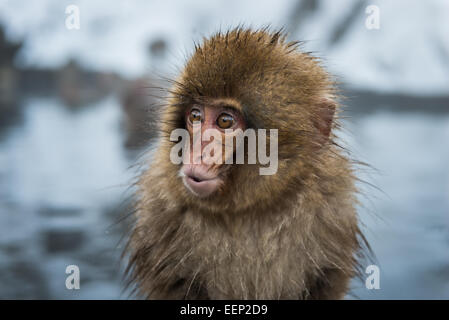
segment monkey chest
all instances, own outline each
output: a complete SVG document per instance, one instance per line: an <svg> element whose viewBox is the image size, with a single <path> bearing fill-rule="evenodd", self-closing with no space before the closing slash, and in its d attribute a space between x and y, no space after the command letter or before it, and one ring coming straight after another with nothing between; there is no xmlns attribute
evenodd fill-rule
<svg viewBox="0 0 449 320"><path fill-rule="evenodd" d="M216 230L207 234L201 232L191 244L192 256L190 265L192 277L199 283L204 286L212 299L263 299L298 298L298 293L304 291L305 275L303 270L307 270L306 261L301 258L301 249L299 243L295 243L293 238L288 239L280 233L266 232L262 236L256 232L251 233L249 228L246 232L236 234L230 233L221 233Z"/></svg>

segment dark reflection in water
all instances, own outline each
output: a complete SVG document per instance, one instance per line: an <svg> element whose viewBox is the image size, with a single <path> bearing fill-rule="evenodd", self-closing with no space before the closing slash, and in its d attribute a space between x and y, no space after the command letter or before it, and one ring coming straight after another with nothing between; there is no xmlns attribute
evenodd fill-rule
<svg viewBox="0 0 449 320"><path fill-rule="evenodd" d="M126 298L121 280L123 270L120 259L126 223L116 223L126 210L126 189L134 173L129 167L133 162L123 147L125 138L120 129L123 116L118 100L112 97L78 110L67 108L58 99L30 97L21 102L18 121L11 121L2 116L2 123L8 123L0 131L0 298L59 298L63 299ZM347 129L341 134L356 158L367 162L380 171L362 170L362 177L380 188L385 194L365 185L361 186L368 197L362 199L361 217L367 226L367 236L376 254L381 271L380 290L367 290L362 283L354 281L354 294L361 298L449 298L449 138L449 113L443 112L432 114L403 112L397 113L384 109L377 112L354 114L353 118L345 121ZM69 290L65 289L66 267L73 264L79 266L81 275L81 290Z"/></svg>

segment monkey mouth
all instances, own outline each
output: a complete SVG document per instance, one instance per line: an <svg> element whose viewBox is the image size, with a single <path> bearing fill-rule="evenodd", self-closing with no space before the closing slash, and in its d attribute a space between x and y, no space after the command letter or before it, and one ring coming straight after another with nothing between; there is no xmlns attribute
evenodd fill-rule
<svg viewBox="0 0 449 320"><path fill-rule="evenodd" d="M181 170L180 175L182 176L184 184L190 192L199 197L206 197L208 196L218 189L222 181L218 176L206 170L201 166L187 166Z"/></svg>
<svg viewBox="0 0 449 320"><path fill-rule="evenodd" d="M192 180L197 183L199 183L205 180L201 180L201 179L194 176L190 176L192 177L187 177L187 178Z"/></svg>

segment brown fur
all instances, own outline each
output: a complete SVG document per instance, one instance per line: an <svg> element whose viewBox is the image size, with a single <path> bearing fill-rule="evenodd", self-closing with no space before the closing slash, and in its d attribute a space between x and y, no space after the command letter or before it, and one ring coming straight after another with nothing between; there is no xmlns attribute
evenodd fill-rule
<svg viewBox="0 0 449 320"><path fill-rule="evenodd" d="M360 250L358 221L355 206L354 174L346 155L334 142L336 137L328 130L337 126L336 119L332 119L335 93L332 81L314 57L299 51L296 43L288 43L280 32L237 28L229 32L216 34L197 47L172 90L162 117L161 135L150 168L141 176L138 186L136 222L127 250L130 255L129 269L132 281L136 283L139 293L147 298L158 299L339 299L345 296L350 278L356 274L357 262L354 255ZM220 192L205 199L197 199L184 187L178 174L179 166L171 163L169 159L170 148L175 144L167 139L172 129L184 127L183 116L187 107L193 103L201 103L223 99L241 109L250 128L279 129L279 168L277 174L269 176L259 176L258 165L233 165ZM326 114L330 103L332 112Z"/></svg>

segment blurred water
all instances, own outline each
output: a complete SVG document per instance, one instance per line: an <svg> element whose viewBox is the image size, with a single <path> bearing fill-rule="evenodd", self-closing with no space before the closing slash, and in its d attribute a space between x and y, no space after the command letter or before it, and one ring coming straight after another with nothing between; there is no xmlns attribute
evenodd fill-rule
<svg viewBox="0 0 449 320"><path fill-rule="evenodd" d="M120 218L120 203L125 199L125 189L133 174L127 167L133 162L127 158L120 128L121 111L117 99L110 97L96 104L78 109L70 109L54 98L28 98L23 103L23 120L0 137L0 298L60 298L64 299L95 298L127 298L126 294L121 294L120 239L124 232L123 225L114 223ZM361 177L377 185L385 194L362 184L368 199L363 198L362 219L367 226L367 236L377 257L381 272L380 290L368 290L359 282L354 282L354 293L361 298L449 298L449 134L449 114L439 114L378 112L367 115L359 115L345 122L348 129L343 136L358 159L366 161L380 171L362 170ZM79 265L81 274L81 290L67 290L65 286L65 267L72 264Z"/></svg>
<svg viewBox="0 0 449 320"><path fill-rule="evenodd" d="M365 173L362 178L374 184L382 190L383 194L365 185L363 189L368 198L364 199L364 207L360 211L362 219L367 226L366 235L377 257L381 273L381 290L367 290L359 285L355 292L360 298L383 299L449 299L449 118L449 114L401 113L379 112L368 116L353 120L349 127L353 133L352 137L347 137L348 143L360 158L379 170L371 174Z"/></svg>
<svg viewBox="0 0 449 320"><path fill-rule="evenodd" d="M23 123L9 131L0 144L0 298L119 298L121 290L119 263L121 230L115 223L120 218L117 211L129 179L128 162L122 148L122 137L119 129L121 116L118 101L111 97L97 104L80 109L70 109L62 105L57 99L41 98L30 98L25 101L23 107ZM72 264L78 265L80 269L82 290L69 290L65 289L65 267Z"/></svg>

